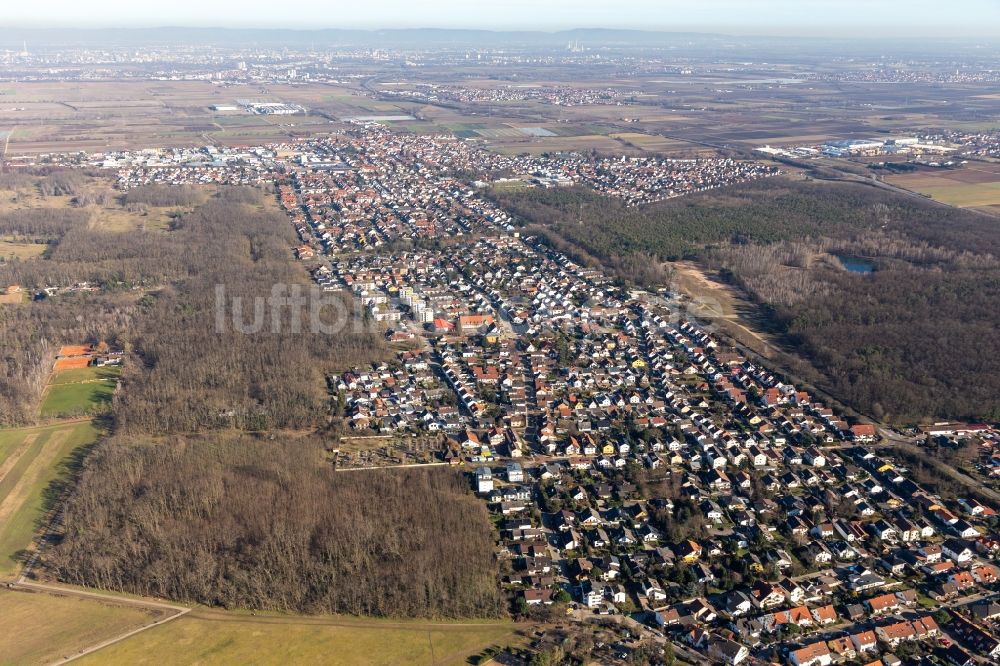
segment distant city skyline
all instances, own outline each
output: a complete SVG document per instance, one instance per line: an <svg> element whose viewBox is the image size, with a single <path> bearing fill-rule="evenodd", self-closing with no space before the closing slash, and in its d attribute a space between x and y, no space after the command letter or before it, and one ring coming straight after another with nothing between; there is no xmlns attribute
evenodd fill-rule
<svg viewBox="0 0 1000 666"><path fill-rule="evenodd" d="M736 35L782 35L884 37L928 36L949 37L979 37L1000 35L1000 3L996 0L964 0L947 4L934 0L630 0L615 3L604 0L498 0L483 4L462 0L368 0L364 2L334 2L319 0L292 0L280 3L251 3L232 0L174 0L168 3L139 3L132 0L47 0L35 3L12 3L0 16L0 24L10 27L34 28L161 27L233 27L318 29L325 28L470 28L504 30L555 30L604 27L672 31L718 32Z"/></svg>

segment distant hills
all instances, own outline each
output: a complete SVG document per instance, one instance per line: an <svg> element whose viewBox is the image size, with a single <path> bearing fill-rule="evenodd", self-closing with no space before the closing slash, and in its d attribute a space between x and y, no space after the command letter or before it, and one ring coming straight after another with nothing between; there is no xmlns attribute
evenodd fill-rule
<svg viewBox="0 0 1000 666"><path fill-rule="evenodd" d="M20 48L25 41L45 46L88 45L215 44L253 44L287 46L295 45L408 46L564 46L577 41L586 46L650 46L709 40L725 41L733 38L710 34L612 29L578 29L554 32L427 28L366 30L354 29L331 29L301 30L297 29L160 27L156 28L132 28L78 29L74 28L34 29L5 28L0 36L0 48Z"/></svg>
<svg viewBox="0 0 1000 666"><path fill-rule="evenodd" d="M19 50L27 43L29 51L33 48L85 46L122 46L193 45L289 47L293 46L390 48L453 47L561 48L574 41L587 48L673 48L748 51L764 48L802 52L826 49L834 45L844 46L845 40L791 37L735 36L707 33L588 28L550 32L540 31L502 31L434 28L362 30L356 29L331 29L303 30L293 29L185 27L82 29L70 28L37 29L25 28L4 28L0 25L0 49ZM878 53L916 45L911 41L895 36L891 38L855 40L854 45L864 45L866 52ZM954 40L938 43L943 48L955 49ZM920 39L919 45L925 52L934 44Z"/></svg>

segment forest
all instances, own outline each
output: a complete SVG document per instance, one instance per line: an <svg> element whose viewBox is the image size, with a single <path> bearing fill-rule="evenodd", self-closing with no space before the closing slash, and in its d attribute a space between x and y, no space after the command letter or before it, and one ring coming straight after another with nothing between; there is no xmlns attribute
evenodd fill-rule
<svg viewBox="0 0 1000 666"><path fill-rule="evenodd" d="M152 440L144 437L116 437L102 444L91 459L65 512L66 536L53 552L52 567L68 582L211 605L316 613L447 618L500 616L505 612L496 579L492 530L484 504L476 499L459 473L449 469L336 472L322 460L323 442L317 437L300 438L217 434Z"/></svg>
<svg viewBox="0 0 1000 666"><path fill-rule="evenodd" d="M634 253L650 253L665 261L694 255L704 246L718 243L763 242L818 236L840 236L854 229L867 227L876 223L869 214L872 192L846 184L805 182L788 178L772 178L640 207L630 208L582 187L543 189L539 188L494 190L491 197L515 212L525 224L540 226L579 246L598 259L615 261Z"/></svg>
<svg viewBox="0 0 1000 666"><path fill-rule="evenodd" d="M964 265L960 259L927 265L890 258L879 252L865 256L878 267L870 274L854 274L828 261L813 261L804 269L774 261L759 269L750 257L772 255L768 246L746 245L718 253L709 259L769 310L786 346L804 357L817 372L810 373L812 381L851 406L878 419L905 423L936 419L1000 419L1000 342L996 335L1000 302L1000 265L986 256L976 257L978 266Z"/></svg>
<svg viewBox="0 0 1000 666"><path fill-rule="evenodd" d="M76 196L88 176L77 172L58 171L33 174L5 174L0 181L0 192L14 205L0 216L0 238L17 242L46 243L44 258L15 261L0 261L0 289L19 284L29 295L43 294L42 288L69 286L112 275L122 276L126 257L132 257L132 269L143 272L161 259L168 263L163 247L144 242L144 237L102 233L91 228L88 211L48 203L48 196ZM0 306L0 425L21 425L33 422L37 416L38 402L49 376L56 352L62 344L95 343L102 340L119 344L132 326L139 309L134 295L118 290L67 291L56 298L38 297L30 302L6 302ZM26 189L35 190L41 198L42 206L18 206Z"/></svg>
<svg viewBox="0 0 1000 666"><path fill-rule="evenodd" d="M293 230L282 214L235 203L223 191L223 198L209 203L180 218L177 228L168 234L180 253L182 278L142 299L145 310L136 328L122 379L123 389L116 397L114 408L117 429L131 433L187 432L219 428L250 430L315 428L326 424L329 413L325 374L375 360L383 353L382 339L353 317L350 305L326 312L328 318L341 311L351 319L333 336L312 330L308 308L303 309L294 323L289 309L281 308L276 328L269 312L258 332L242 333L227 317L220 328L217 318L216 287L221 285L228 300L238 297L249 305L241 321L249 321L252 300L269 298L273 285L300 285L308 293L307 275L301 266L292 261L289 249L294 243Z"/></svg>
<svg viewBox="0 0 1000 666"><path fill-rule="evenodd" d="M790 369L862 413L888 421L911 422L931 418L1000 419L1000 342L994 332L1000 327L1000 229L994 218L859 184L784 177L731 187L637 209L629 208L579 188L496 191L493 196L516 211L528 232L539 234L586 263L603 262L618 270L619 275L640 285L665 284L663 272L649 268L655 260L692 259L742 288L760 305L783 347L800 360ZM871 274L847 272L836 256L862 257L876 268Z"/></svg>

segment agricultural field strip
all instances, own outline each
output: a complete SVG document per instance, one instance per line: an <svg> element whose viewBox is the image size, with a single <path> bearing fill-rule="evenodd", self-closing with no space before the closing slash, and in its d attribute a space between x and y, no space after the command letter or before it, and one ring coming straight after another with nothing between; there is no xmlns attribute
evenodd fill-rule
<svg viewBox="0 0 1000 666"><path fill-rule="evenodd" d="M0 557L13 557L23 548L29 548L38 537L34 512L41 509L41 488L58 476L58 466L70 453L68 446L74 448L87 442L89 436L79 439L83 425L90 427L91 419L78 417L60 420L58 423L0 432L7 441L7 452L0 462ZM7 563L6 559L0 561L0 575L15 574L19 567L6 569Z"/></svg>
<svg viewBox="0 0 1000 666"><path fill-rule="evenodd" d="M23 506L31 488L39 481L46 471L53 463L62 442L69 433L65 430L57 430L39 442L31 444L33 455L22 455L14 468L21 472L17 476L15 481L8 483L6 476L0 483L0 524L4 523L18 510Z"/></svg>
<svg viewBox="0 0 1000 666"><path fill-rule="evenodd" d="M31 433L14 449L0 462L0 488L9 473L17 463L24 453L38 437L38 433Z"/></svg>

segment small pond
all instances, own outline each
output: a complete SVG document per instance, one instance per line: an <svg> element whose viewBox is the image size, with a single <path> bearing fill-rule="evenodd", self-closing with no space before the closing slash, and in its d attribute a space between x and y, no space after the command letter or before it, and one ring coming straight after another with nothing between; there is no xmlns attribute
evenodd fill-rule
<svg viewBox="0 0 1000 666"><path fill-rule="evenodd" d="M849 256L836 255L838 259L846 270L853 273L864 274L874 273L875 267L873 263L865 259Z"/></svg>

